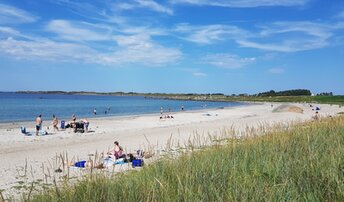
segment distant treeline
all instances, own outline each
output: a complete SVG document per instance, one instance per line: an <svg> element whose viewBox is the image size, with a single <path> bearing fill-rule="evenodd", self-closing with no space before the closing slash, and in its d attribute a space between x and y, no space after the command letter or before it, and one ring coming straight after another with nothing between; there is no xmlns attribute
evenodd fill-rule
<svg viewBox="0 0 344 202"><path fill-rule="evenodd" d="M261 97L268 96L308 96L312 95L311 91L306 89L296 89L294 90L278 91L271 90L267 92L258 93L257 96L263 96Z"/></svg>
<svg viewBox="0 0 344 202"><path fill-rule="evenodd" d="M131 96L129 95L144 96L177 96L181 95L186 96L226 96L222 93L209 93L205 94L189 93L182 94L180 93L148 93L128 92L102 92L84 91L17 91L14 93L27 94L61 94L76 95L74 94L83 95L124 95Z"/></svg>
<svg viewBox="0 0 344 202"><path fill-rule="evenodd" d="M206 93L202 94L194 93L148 93L126 92L104 92L82 91L18 91L15 93L34 94L56 94L77 95L101 95L124 96L143 96L151 98L169 98L186 99L193 98L197 97L197 99L206 99L226 97L265 97L288 96L311 96L312 94L310 90L304 89L293 89L295 90L276 91L272 90L255 94L250 95L246 93L226 95L222 93ZM316 95L318 96L333 96L333 92L323 92Z"/></svg>
<svg viewBox="0 0 344 202"><path fill-rule="evenodd" d="M103 92L85 91L17 91L14 93L29 94L57 94L74 95L140 95L139 93L131 92Z"/></svg>

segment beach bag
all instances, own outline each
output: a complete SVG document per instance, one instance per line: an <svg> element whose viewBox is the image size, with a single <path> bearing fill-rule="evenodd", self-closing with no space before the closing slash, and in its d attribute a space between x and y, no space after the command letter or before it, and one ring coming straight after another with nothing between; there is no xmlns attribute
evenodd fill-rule
<svg viewBox="0 0 344 202"><path fill-rule="evenodd" d="M86 163L86 161L78 161L80 162L77 162L73 165L76 167L84 168Z"/></svg>
<svg viewBox="0 0 344 202"><path fill-rule="evenodd" d="M141 167L145 164L144 163L143 159L134 159L132 162L132 166L133 168L137 167Z"/></svg>
<svg viewBox="0 0 344 202"><path fill-rule="evenodd" d="M61 122L61 129L65 129L65 121L63 119Z"/></svg>
<svg viewBox="0 0 344 202"><path fill-rule="evenodd" d="M26 128L25 127L21 127L21 133L26 134Z"/></svg>

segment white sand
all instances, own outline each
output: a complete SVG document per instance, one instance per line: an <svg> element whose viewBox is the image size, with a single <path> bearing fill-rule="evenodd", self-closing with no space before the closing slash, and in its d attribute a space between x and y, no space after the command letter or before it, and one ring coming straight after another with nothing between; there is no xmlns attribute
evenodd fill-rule
<svg viewBox="0 0 344 202"><path fill-rule="evenodd" d="M133 152L137 149L142 149L146 148L148 144L147 140L157 148L164 148L168 140L171 136L182 143L195 133L206 136L209 134L213 135L220 134L223 129L233 127L237 129L241 129L250 126L256 127L262 124L285 123L289 123L293 121L301 121L310 120L315 112L306 104L293 104L304 109L304 114L287 112L279 113L272 113L272 109L269 102L268 104L257 104L241 107L221 109L213 109L198 111L172 113L175 119L167 119L159 120L159 114L153 115L148 115L124 117L99 118L89 119L91 132L85 134L79 133L74 133L68 129L64 131L52 132L51 120L43 120L43 128L51 127L47 131L55 134L44 136L25 136L20 133L20 126L25 126L27 130L34 133L34 122L0 124L0 188L5 190L4 195L14 195L19 193L12 187L18 185L18 181L24 180L18 175L23 175L24 167L27 161L29 179L43 179L43 175L42 165L49 168L49 164L53 164L56 154L67 152L69 157L75 156L81 159L87 159L87 155L91 153L107 151L113 144L115 140L119 141L127 152ZM321 107L320 116L326 116L333 115L344 110L336 105L316 105ZM275 103L274 107L281 105Z"/></svg>

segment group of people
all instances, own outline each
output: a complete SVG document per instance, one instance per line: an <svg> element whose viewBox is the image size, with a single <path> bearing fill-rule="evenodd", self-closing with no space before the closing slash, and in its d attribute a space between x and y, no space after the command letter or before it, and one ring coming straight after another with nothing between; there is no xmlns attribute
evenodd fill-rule
<svg viewBox="0 0 344 202"><path fill-rule="evenodd" d="M137 154L126 154L124 151L122 145L121 147L118 141L114 141L114 145L112 149L110 149L107 153L106 152L107 156L106 158L102 152L101 156L102 157L97 160L97 162L93 161L90 157L88 160L84 160L75 162L70 162L70 166L78 167L83 168L105 168L107 165L106 161L110 161L113 162L109 165L113 165L116 162L134 162L135 159L142 159L144 156L144 152L140 150L139 150ZM57 172L62 172L61 168L54 171Z"/></svg>
<svg viewBox="0 0 344 202"><path fill-rule="evenodd" d="M316 106L314 109L312 104L308 105L313 109L311 110L316 112L315 113L313 117L312 115L313 120L318 121L320 118L320 114L319 113L320 109L321 108Z"/></svg>
<svg viewBox="0 0 344 202"><path fill-rule="evenodd" d="M77 130L81 125L84 132L88 132L89 121L87 119L83 119L79 122L76 121L76 116L77 115L73 114L71 123L69 124L72 129L73 127L73 131L76 132L77 132ZM36 126L36 134L37 136L42 129L42 125L43 121L42 116L41 114L37 116L35 120ZM59 126L58 128L59 121L56 115L54 114L53 113L52 122L52 126L54 131L59 131ZM63 129L65 128L64 124L65 123L61 124L61 128ZM48 128L49 130L49 127Z"/></svg>
<svg viewBox="0 0 344 202"><path fill-rule="evenodd" d="M67 124L66 128L67 128L71 127L75 133L78 131L84 132L88 132L89 122L87 119L83 119L78 122L75 120L77 119L75 114L72 115L72 120L70 124Z"/></svg>
<svg viewBox="0 0 344 202"><path fill-rule="evenodd" d="M175 118L171 115L169 115L172 111L171 107L170 109L169 107L168 110L169 114L165 114L164 116L164 110L162 106L160 108L160 119L173 118L171 119ZM181 106L180 109L180 111L184 111L184 106Z"/></svg>
<svg viewBox="0 0 344 202"><path fill-rule="evenodd" d="M109 107L105 109L104 113L105 115L109 113L111 109L111 107ZM97 115L97 110L95 107L93 110L93 115Z"/></svg>

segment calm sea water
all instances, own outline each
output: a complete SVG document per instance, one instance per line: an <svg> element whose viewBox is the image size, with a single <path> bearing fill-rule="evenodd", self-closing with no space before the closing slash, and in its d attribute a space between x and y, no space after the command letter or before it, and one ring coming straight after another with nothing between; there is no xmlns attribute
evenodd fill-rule
<svg viewBox="0 0 344 202"><path fill-rule="evenodd" d="M28 94L6 93L0 93L0 122L25 121L33 121L37 115L42 114L43 119L51 119L54 113L60 119L70 119L74 112L78 118L111 116L136 115L143 114L160 113L160 107L163 107L164 111L168 111L169 107L173 111L179 111L182 105L186 111L191 110L203 109L204 107L209 108L229 107L234 106L244 105L243 103L233 102L216 102L194 101L167 100L159 99L149 99L138 96L109 96L87 95L75 95L41 94ZM96 116L93 115L94 108L96 108L97 114Z"/></svg>

